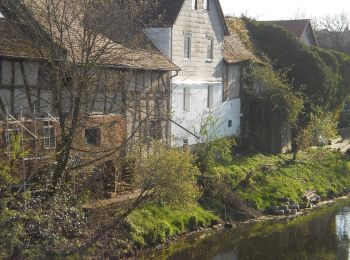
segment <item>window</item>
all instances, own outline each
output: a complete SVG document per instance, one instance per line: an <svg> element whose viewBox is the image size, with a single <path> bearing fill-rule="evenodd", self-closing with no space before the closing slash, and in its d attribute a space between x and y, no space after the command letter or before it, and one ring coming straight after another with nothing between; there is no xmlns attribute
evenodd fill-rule
<svg viewBox="0 0 350 260"><path fill-rule="evenodd" d="M198 6L198 0L192 0L192 10L197 10Z"/></svg>
<svg viewBox="0 0 350 260"><path fill-rule="evenodd" d="M189 140L188 139L184 139L183 142L183 147L187 147L189 144Z"/></svg>
<svg viewBox="0 0 350 260"><path fill-rule="evenodd" d="M211 109L213 108L214 94L214 90L213 86L209 85L208 88L207 106L210 110Z"/></svg>
<svg viewBox="0 0 350 260"><path fill-rule="evenodd" d="M203 10L208 11L209 11L209 0L203 0Z"/></svg>
<svg viewBox="0 0 350 260"><path fill-rule="evenodd" d="M89 129L85 129L85 141L87 145L96 146L98 146L100 143L101 136L100 129L98 128L87 128Z"/></svg>
<svg viewBox="0 0 350 260"><path fill-rule="evenodd" d="M4 19L5 17L5 16L2 10L0 10L0 19Z"/></svg>
<svg viewBox="0 0 350 260"><path fill-rule="evenodd" d="M20 133L19 129L15 128L16 129L6 129L5 132L5 136L6 142L7 144L11 144L16 138L20 138Z"/></svg>
<svg viewBox="0 0 350 260"><path fill-rule="evenodd" d="M56 146L56 131L52 123L48 122L44 122L44 148L47 149L55 148Z"/></svg>
<svg viewBox="0 0 350 260"><path fill-rule="evenodd" d="M184 99L183 106L183 110L189 112L190 110L190 89L188 88L184 88L184 94L183 101Z"/></svg>
<svg viewBox="0 0 350 260"><path fill-rule="evenodd" d="M232 128L233 124L233 122L234 121L230 120L228 122L228 128Z"/></svg>
<svg viewBox="0 0 350 260"><path fill-rule="evenodd" d="M184 57L186 60L190 60L191 58L191 52L192 38L191 34L187 33L184 36Z"/></svg>
<svg viewBox="0 0 350 260"><path fill-rule="evenodd" d="M208 37L207 40L207 61L212 61L213 59L213 55L214 39L212 37Z"/></svg>

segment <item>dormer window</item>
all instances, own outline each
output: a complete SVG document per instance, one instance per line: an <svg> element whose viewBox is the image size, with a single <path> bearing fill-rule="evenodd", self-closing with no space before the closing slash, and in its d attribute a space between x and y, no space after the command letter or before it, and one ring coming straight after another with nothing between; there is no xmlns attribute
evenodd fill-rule
<svg viewBox="0 0 350 260"><path fill-rule="evenodd" d="M197 10L198 8L198 0L192 0L192 10Z"/></svg>
<svg viewBox="0 0 350 260"><path fill-rule="evenodd" d="M209 0L203 0L203 10L205 11L209 11Z"/></svg>

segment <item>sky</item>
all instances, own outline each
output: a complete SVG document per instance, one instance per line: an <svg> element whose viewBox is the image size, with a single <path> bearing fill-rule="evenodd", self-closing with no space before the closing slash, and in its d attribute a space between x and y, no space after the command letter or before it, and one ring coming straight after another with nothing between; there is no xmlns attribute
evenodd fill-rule
<svg viewBox="0 0 350 260"><path fill-rule="evenodd" d="M283 19L306 18L312 18L321 17L327 15L335 15L343 12L350 15L350 0L333 0L329 1L321 0L287 0L289 1L281 0L220 0L225 14L230 15L240 16L241 14L245 14L258 20L274 20Z"/></svg>

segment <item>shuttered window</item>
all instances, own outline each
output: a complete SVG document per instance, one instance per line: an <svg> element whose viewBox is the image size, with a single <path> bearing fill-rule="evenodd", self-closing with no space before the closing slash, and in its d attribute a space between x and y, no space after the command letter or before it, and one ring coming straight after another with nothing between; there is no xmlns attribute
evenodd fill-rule
<svg viewBox="0 0 350 260"><path fill-rule="evenodd" d="M183 101L184 99L183 106L183 110L189 112L190 110L191 103L189 102L191 101L190 96L190 89L188 88L184 88L184 92Z"/></svg>
<svg viewBox="0 0 350 260"><path fill-rule="evenodd" d="M185 59L190 60L191 58L191 52L192 38L191 34L187 33L184 36L184 57Z"/></svg>
<svg viewBox="0 0 350 260"><path fill-rule="evenodd" d="M212 37L208 37L207 40L207 61L212 61L213 59L213 53L214 41Z"/></svg>
<svg viewBox="0 0 350 260"><path fill-rule="evenodd" d="M212 109L214 105L214 91L213 86L209 85L208 88L207 106L210 109Z"/></svg>

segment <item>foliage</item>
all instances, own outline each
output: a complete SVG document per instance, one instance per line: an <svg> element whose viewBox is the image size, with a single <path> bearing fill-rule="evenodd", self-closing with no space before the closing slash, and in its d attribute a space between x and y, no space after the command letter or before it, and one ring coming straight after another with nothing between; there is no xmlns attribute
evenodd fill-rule
<svg viewBox="0 0 350 260"><path fill-rule="evenodd" d="M197 164L202 172L206 172L212 167L219 163L230 163L232 160L232 152L235 145L236 147L236 140L232 137L226 137L222 138L217 136L218 123L218 119L215 114L211 114L202 119L200 130L198 135L201 136L201 143L197 144L194 150L197 160Z"/></svg>
<svg viewBox="0 0 350 260"><path fill-rule="evenodd" d="M183 207L196 203L199 196L199 190L196 184L196 179L199 173L199 171L195 164L195 158L189 151L185 151L174 149L169 149L163 144L155 142L153 146L153 154L147 157L141 155L135 158L134 181L135 189L140 191L140 194L129 210L130 212L134 208L142 206L143 204L150 203L162 204Z"/></svg>
<svg viewBox="0 0 350 260"><path fill-rule="evenodd" d="M266 106L270 113L279 113L284 119L283 123L290 124L295 124L303 107L303 102L300 96L299 96L292 90L287 78L288 71L282 70L275 70L268 64L263 66L253 65L250 66L247 73L245 89L248 95L253 96Z"/></svg>
<svg viewBox="0 0 350 260"><path fill-rule="evenodd" d="M274 70L273 67L267 64L263 66L251 64L247 69L245 83L243 87L243 112L246 116L242 118L242 122L243 142L245 146L262 151L280 153L279 144L282 130L289 125L293 125L297 122L299 115L303 108L303 101L299 94L295 93L288 82L287 77L287 71L283 70Z"/></svg>
<svg viewBox="0 0 350 260"><path fill-rule="evenodd" d="M50 169L45 169L37 176L26 177L21 174L22 159L27 153L20 149L20 138L15 138L11 145L10 153L2 152L0 163L1 167L0 174L0 258L13 256L13 258L28 257L40 257L56 250L62 250L66 247L69 247L68 239L73 239L81 235L81 233L85 226L85 215L82 210L81 199L74 196L70 185L66 184L65 190L58 192L52 197L48 195L48 187L51 182L52 172Z"/></svg>
<svg viewBox="0 0 350 260"><path fill-rule="evenodd" d="M322 146L328 144L328 140L334 138L337 134L337 124L332 113L323 111L321 108L316 108L314 113L311 114L306 127L300 131L300 133L297 138L296 142L299 147L304 149L310 146Z"/></svg>
<svg viewBox="0 0 350 260"><path fill-rule="evenodd" d="M127 218L131 229L131 236L134 243L139 246L144 246L146 245L151 246L159 243L163 243L173 236L182 234L182 233L195 230L201 227L206 227L210 225L213 220L219 220L216 216L198 206L194 206L183 209L176 209L164 206L160 207L149 205L135 211Z"/></svg>
<svg viewBox="0 0 350 260"><path fill-rule="evenodd" d="M298 202L301 202L301 196L308 190L314 190L324 199L331 195L342 194L342 192L350 187L350 165L347 157L339 153L318 148L320 149L310 149L305 152L301 152L298 162L291 164L289 162L291 155L268 156L258 155L235 158L231 166L218 166L213 169L214 174L225 175L230 181L231 185L234 189L248 204L257 209L262 211L271 205L278 204L278 199L288 197Z"/></svg>
<svg viewBox="0 0 350 260"><path fill-rule="evenodd" d="M300 42L289 32L279 27L265 24L250 20L245 18L244 20L252 36L261 50L265 53L272 63L274 68L278 70L288 68L288 79L290 84L295 90L300 91L307 97L306 109L309 113L312 107L319 106L325 109L333 112L335 108L341 107L345 102L350 85L349 77L345 71L349 70L348 56L341 54L314 47L310 48ZM340 97L339 92L346 94Z"/></svg>

